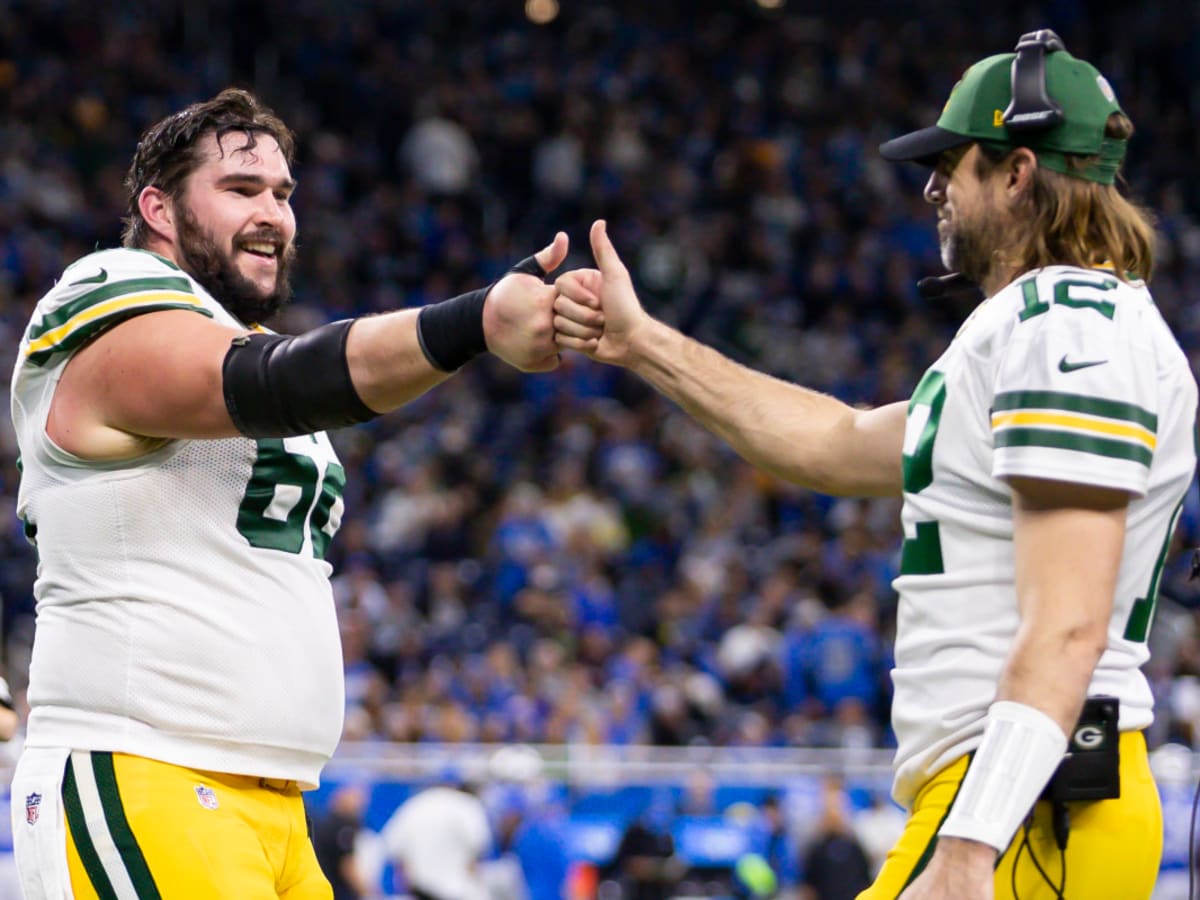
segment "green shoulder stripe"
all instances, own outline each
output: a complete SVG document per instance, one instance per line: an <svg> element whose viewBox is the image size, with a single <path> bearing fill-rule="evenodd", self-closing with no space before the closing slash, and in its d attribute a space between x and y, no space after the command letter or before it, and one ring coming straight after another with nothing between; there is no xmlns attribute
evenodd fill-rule
<svg viewBox="0 0 1200 900"><path fill-rule="evenodd" d="M48 333L36 343L31 343L27 351L26 361L40 367L57 354L73 351L102 331L120 322L144 313L173 309L189 310L213 318L213 313L199 304L198 300L191 301L149 300L138 302L136 298L128 298L129 302L121 301L118 307L89 317L84 321L64 327L64 332L60 335Z"/></svg>
<svg viewBox="0 0 1200 900"><path fill-rule="evenodd" d="M1144 446L1117 440L1084 435L1074 432L1037 428L1011 427L995 433L995 447L1043 447L1081 452L1117 459L1133 461L1149 467L1153 457L1152 451Z"/></svg>
<svg viewBox="0 0 1200 900"><path fill-rule="evenodd" d="M58 329L89 309L102 303L129 295L153 292L168 292L194 295L191 283L186 277L164 276L117 281L87 292L67 303L47 316L28 333L31 345L48 333Z"/></svg>
<svg viewBox="0 0 1200 900"><path fill-rule="evenodd" d="M1152 432L1157 432L1157 415L1133 404L1076 394L1047 391L1015 391L998 394L994 397L993 411L1029 410L1046 409L1060 410L1137 423Z"/></svg>
<svg viewBox="0 0 1200 900"><path fill-rule="evenodd" d="M190 309L212 317L212 313L203 307L201 299L196 295L188 277L161 276L122 280L93 289L66 303L29 328L25 356L31 364L42 366L55 354L72 351L103 330L134 315L165 309Z"/></svg>

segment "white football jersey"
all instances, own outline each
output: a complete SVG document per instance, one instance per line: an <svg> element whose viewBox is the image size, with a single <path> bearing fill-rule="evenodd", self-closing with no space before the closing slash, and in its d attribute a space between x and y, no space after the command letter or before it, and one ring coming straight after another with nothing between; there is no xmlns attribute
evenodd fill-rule
<svg viewBox="0 0 1200 900"><path fill-rule="evenodd" d="M1023 476L1123 489L1132 495L1106 650L1095 670L1088 693L1119 697L1121 730L1142 729L1152 721L1152 694L1139 668L1148 658L1146 643L1164 561L1185 493L1194 475L1197 389L1187 361L1142 283L1125 283L1104 270L1055 265L1029 273L982 303L922 379L909 403L904 443L904 542L900 575L893 584L900 595L895 653L893 724L898 741L894 797L908 808L923 782L948 763L976 747L1018 626L1014 573L1012 499L1004 478Z"/></svg>
<svg viewBox="0 0 1200 900"><path fill-rule="evenodd" d="M164 258L140 250L116 249L91 254L72 265L37 306L20 347L10 390L22 472L17 510L38 550L37 620L30 675L27 745L127 752L199 769L289 779L313 786L340 736L344 702L342 657L324 552L340 521L344 473L324 433L283 439L172 440L142 457L99 464L69 454L48 439L45 428L54 390L72 353L100 331L134 315L165 309L186 309L243 329L196 281Z"/></svg>

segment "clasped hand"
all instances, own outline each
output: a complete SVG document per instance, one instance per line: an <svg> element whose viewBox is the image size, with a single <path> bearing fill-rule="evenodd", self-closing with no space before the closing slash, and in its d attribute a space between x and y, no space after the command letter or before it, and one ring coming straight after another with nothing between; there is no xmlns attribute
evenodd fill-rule
<svg viewBox="0 0 1200 900"><path fill-rule="evenodd" d="M632 364L637 347L636 340L650 319L641 306L628 271L609 239L604 220L596 220L590 231L590 240L597 267L574 270L561 275L555 283L558 295L554 305L555 340L560 348L575 350L601 362L627 366Z"/></svg>
<svg viewBox="0 0 1200 900"><path fill-rule="evenodd" d="M489 350L514 367L527 372L546 372L558 367L561 349L575 350L607 364L628 365L632 360L634 337L649 319L634 291L629 273L608 237L604 220L597 220L589 231L597 268L581 268L559 275L552 285L529 274L509 273L490 290L484 309L484 327ZM564 262L569 245L566 235L558 232L553 242L534 256L549 274Z"/></svg>

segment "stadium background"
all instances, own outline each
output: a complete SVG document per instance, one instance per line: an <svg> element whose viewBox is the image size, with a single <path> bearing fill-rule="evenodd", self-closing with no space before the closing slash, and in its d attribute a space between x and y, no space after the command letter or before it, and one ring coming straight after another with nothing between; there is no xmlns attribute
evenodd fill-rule
<svg viewBox="0 0 1200 900"><path fill-rule="evenodd" d="M1020 32L1047 25L1106 72L1138 128L1128 163L1130 192L1157 210L1161 240L1154 295L1195 365L1200 351L1200 184L1195 177L1200 109L1200 12L1195 4L1048 2L1042 5L917 2L531 2L259 0L256 4L0 0L0 349L7 367L34 302L72 258L118 242L125 167L142 128L170 111L234 83L254 89L298 131L300 257L294 303L278 327L293 332L336 318L425 303L483 284L564 228L576 248L567 266L587 264L586 224L605 216L651 311L740 360L858 403L902 400L947 341L962 312L927 307L914 293L917 278L941 270L920 169L883 163L874 150L881 140L932 120L959 73L977 57L1010 48ZM347 739L329 780L368 785L367 824L377 830L398 799L445 769L486 774L494 746L536 744L543 774L485 789L496 811L524 817L535 859L601 857L616 828L647 807L669 806L681 847L732 859L754 844L766 794L782 798L788 842L797 853L822 818L825 774L845 775L838 802L867 811L888 783L888 666L895 607L898 507L894 501L836 501L759 476L638 381L569 354L557 373L523 377L485 359L403 411L335 436L349 473L344 523L331 551L347 668ZM1188 547L1200 541L1200 504L1192 493L1164 584L1149 673L1160 701L1150 743L1192 746L1200 723L1200 587L1187 581ZM31 636L34 558L11 511L17 486L14 440L0 429L0 586L6 671L20 704ZM1167 869L1186 859L1186 830L1170 807ZM1192 760L1185 753L1175 786L1182 806ZM708 795L708 808L688 808L689 785ZM533 900L555 896L540 880ZM329 785L312 802L321 813Z"/></svg>

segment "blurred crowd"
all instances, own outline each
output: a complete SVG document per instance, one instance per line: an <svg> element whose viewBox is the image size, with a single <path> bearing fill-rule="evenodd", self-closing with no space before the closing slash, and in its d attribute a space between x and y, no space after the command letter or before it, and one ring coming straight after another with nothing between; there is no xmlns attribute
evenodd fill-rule
<svg viewBox="0 0 1200 900"><path fill-rule="evenodd" d="M1192 175L1200 150L1200 12L1197 8L1057 1L1036 9L918 2L888 15L861 15L858 4L564 3L553 22L533 25L514 2L315 0L100 5L76 0L0 1L0 351L8 367L33 304L74 257L119 242L125 169L141 129L169 112L231 84L253 88L298 131L300 255L294 303L274 326L291 333L338 318L424 304L482 285L565 229L574 243L568 268L587 264L586 225L604 216L650 311L748 364L861 404L904 400L966 312L928 305L915 291L918 278L941 271L920 168L882 162L878 142L936 118L939 103L966 65L1038 26L1055 26L1070 49L1105 70L1138 128L1128 159L1128 191L1157 212L1161 238L1153 294L1191 358L1200 356L1200 183ZM347 740L628 743L888 747L889 668L900 535L897 500L845 501L804 492L757 473L636 379L568 353L556 373L526 377L485 358L400 412L333 436L349 473L343 526L330 551L348 675ZM1154 742L1200 737L1200 588L1188 581L1189 547L1200 539L1200 506L1190 498L1164 584L1151 673L1161 701ZM0 588L10 681L19 692L32 628L33 553L11 513L0 531ZM0 506L12 511L18 478L13 438L0 432Z"/></svg>

